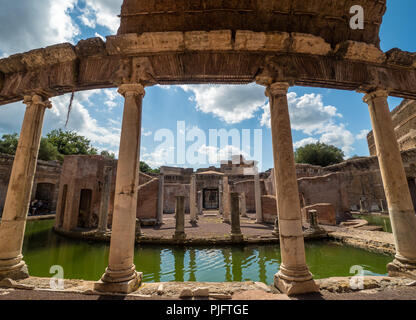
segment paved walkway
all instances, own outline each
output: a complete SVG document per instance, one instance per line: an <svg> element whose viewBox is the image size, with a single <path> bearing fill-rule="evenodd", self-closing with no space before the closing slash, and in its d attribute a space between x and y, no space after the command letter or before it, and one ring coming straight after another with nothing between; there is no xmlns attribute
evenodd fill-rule
<svg viewBox="0 0 416 320"><path fill-rule="evenodd" d="M211 211L199 216L198 222L194 225L189 222L191 217L187 214L185 217L185 231L188 238L205 238L214 236L221 237L229 237L231 232L231 224L223 223L221 217L217 211ZM251 236L272 236L272 233L274 226L270 224L255 224L255 214L248 214L248 218L241 218L241 230L244 235ZM154 227L142 227L142 232L144 236L153 237L161 237L172 238L175 232L175 218L173 214L165 214L163 220L163 225Z"/></svg>

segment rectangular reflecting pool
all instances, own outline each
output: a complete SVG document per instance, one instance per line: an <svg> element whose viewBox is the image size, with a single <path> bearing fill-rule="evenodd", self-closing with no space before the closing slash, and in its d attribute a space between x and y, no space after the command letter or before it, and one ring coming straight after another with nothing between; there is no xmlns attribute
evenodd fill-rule
<svg viewBox="0 0 416 320"><path fill-rule="evenodd" d="M187 247L137 246L135 256L136 269L144 273L144 282L194 281L203 282L256 281L272 284L274 275L278 270L281 259L279 246L273 245L262 245L258 246L214 247ZM75 240L65 238L54 233L52 229L54 221L33 221L27 223L23 252L25 260L29 267L29 272L32 276L45 277L51 277L50 268L55 265L63 266L65 279L99 280L108 264L109 244ZM393 260L393 256L389 256L368 252L364 250L340 245L327 241L305 242L308 266L316 279L338 276L351 276L350 269L354 266L362 266L366 275L386 275L386 265Z"/></svg>

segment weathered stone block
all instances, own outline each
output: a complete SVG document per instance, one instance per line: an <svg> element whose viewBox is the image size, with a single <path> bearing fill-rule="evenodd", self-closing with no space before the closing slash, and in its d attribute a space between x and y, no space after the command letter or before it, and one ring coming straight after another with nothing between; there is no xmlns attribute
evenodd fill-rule
<svg viewBox="0 0 416 320"><path fill-rule="evenodd" d="M318 222L319 224L330 225L336 225L336 215L335 210L332 204L328 203L321 203L302 208L302 216L305 221L308 221L308 212L312 210L316 210L317 212L318 218Z"/></svg>
<svg viewBox="0 0 416 320"><path fill-rule="evenodd" d="M23 54L22 61L25 65L26 69L30 70L37 69L41 68L48 65L54 65L60 63L70 62L75 60L77 57L75 53L74 47L68 43L64 43L40 49L33 50Z"/></svg>
<svg viewBox="0 0 416 320"><path fill-rule="evenodd" d="M11 57L5 58L0 60L0 72L2 72L6 74L8 73L24 71L25 69L25 65L22 60L23 56L23 54L16 54L14 55L9 56Z"/></svg>
<svg viewBox="0 0 416 320"><path fill-rule="evenodd" d="M407 67L416 66L416 53L414 53L403 51L397 48L393 48L387 52L386 51L387 63L396 65L407 66Z"/></svg>
<svg viewBox="0 0 416 320"><path fill-rule="evenodd" d="M184 50L184 32L153 32L155 33L132 34L128 34L117 36L111 36L107 37L106 47L108 54L112 55L125 54L151 53L156 52L179 51Z"/></svg>
<svg viewBox="0 0 416 320"><path fill-rule="evenodd" d="M267 33L263 32L256 32L245 30L238 30L236 33L235 46L234 44L235 50L268 51L281 51L283 52L288 51L289 45L289 40L290 36L289 33L281 32L271 32Z"/></svg>
<svg viewBox="0 0 416 320"><path fill-rule="evenodd" d="M185 32L184 36L185 48L188 50L199 50L197 51L206 50L232 50L232 35L231 30L219 30L217 31L211 31L209 32L201 31Z"/></svg>
<svg viewBox="0 0 416 320"><path fill-rule="evenodd" d="M263 217L263 221L269 223L274 223L277 216L277 206L276 197L267 195L268 196L262 196L261 199Z"/></svg>
<svg viewBox="0 0 416 320"><path fill-rule="evenodd" d="M156 222L157 217L158 199L159 179L154 179L146 183L140 185L138 193L137 219L138 218L146 220L152 219ZM141 178L143 175L141 173Z"/></svg>
<svg viewBox="0 0 416 320"><path fill-rule="evenodd" d="M201 288L196 288L193 292L193 296L196 297L209 297L209 288L203 287L199 287Z"/></svg>
<svg viewBox="0 0 416 320"><path fill-rule="evenodd" d="M81 57L107 55L105 42L100 38L98 37L94 37L96 38L92 38L84 40L80 40L76 46L75 49L77 55Z"/></svg>
<svg viewBox="0 0 416 320"><path fill-rule="evenodd" d="M347 41L337 45L335 49L335 54L345 59L352 60L357 60L367 62L380 63L384 63L386 60L386 55L379 49L373 45L361 42L351 41Z"/></svg>
<svg viewBox="0 0 416 320"><path fill-rule="evenodd" d="M300 53L319 55L328 55L331 51L331 45L324 40L323 38L315 36L310 34L296 33L291 33L292 43L292 47L291 49L293 52Z"/></svg>

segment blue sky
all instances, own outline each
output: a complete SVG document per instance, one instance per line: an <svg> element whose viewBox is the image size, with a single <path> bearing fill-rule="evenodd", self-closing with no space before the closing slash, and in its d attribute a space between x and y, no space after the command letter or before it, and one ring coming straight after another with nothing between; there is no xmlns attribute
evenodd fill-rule
<svg viewBox="0 0 416 320"><path fill-rule="evenodd" d="M273 166L271 139L268 117L268 103L263 93L265 88L254 85L244 86L180 86L147 88L143 108L142 158L153 166L168 165L203 167L210 165L209 160L195 165L178 161L172 148L164 148L155 139L169 129L175 134L175 149L176 147L177 121L185 122L186 134L201 130L209 137L209 129L250 130L252 150L245 150L250 159L254 157L254 130L261 130L262 142L262 154L256 156L256 160L261 160L263 171ZM75 44L81 39L97 36L103 37L116 33L121 0L20 0L15 3L8 0L0 0L2 28L0 28L0 57L66 41ZM295 147L319 140L333 144L343 149L347 156L368 156L366 134L371 128L367 105L362 102L362 94L354 92L298 87L290 89L289 99ZM96 147L117 153L123 106L123 101L114 88L107 90L77 93L68 128L87 136ZM388 7L381 30L381 47L384 52L395 47L408 51L416 52L416 43L413 36L416 31L414 15L416 11L416 0L388 0ZM19 132L25 107L20 103L0 107L0 134ZM54 107L45 117L44 134L55 128L64 128L69 95L53 98ZM211 146L208 142L199 149L201 154L218 153L223 158L229 150L236 152L245 147ZM400 103L401 99L389 98L390 107L394 108ZM194 144L188 141L187 146Z"/></svg>

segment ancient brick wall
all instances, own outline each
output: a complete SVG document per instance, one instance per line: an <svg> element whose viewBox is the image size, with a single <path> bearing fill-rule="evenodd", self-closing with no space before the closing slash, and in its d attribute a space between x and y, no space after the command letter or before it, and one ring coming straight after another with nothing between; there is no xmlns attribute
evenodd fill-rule
<svg viewBox="0 0 416 320"><path fill-rule="evenodd" d="M57 203L60 177L62 166L59 162L53 161L48 162L39 160L37 164L37 168L34 179L31 201L34 201L37 195L42 201L46 202L51 212L55 212ZM5 201L12 168L13 164L14 156L2 154L0 154L0 214L3 210Z"/></svg>
<svg viewBox="0 0 416 320"><path fill-rule="evenodd" d="M416 148L416 101L410 100L405 100L391 112L393 124L396 135L399 145L401 151L404 151ZM376 149L374 137L373 132L370 132L367 138L369 147L370 155L375 156L376 154Z"/></svg>
<svg viewBox="0 0 416 320"><path fill-rule="evenodd" d="M138 197L137 214L137 218L142 219L157 219L158 204L159 186L159 178L154 178L149 181L142 183L139 188ZM143 176L141 174L140 178Z"/></svg>

